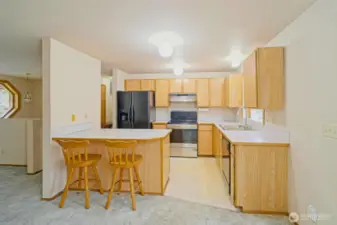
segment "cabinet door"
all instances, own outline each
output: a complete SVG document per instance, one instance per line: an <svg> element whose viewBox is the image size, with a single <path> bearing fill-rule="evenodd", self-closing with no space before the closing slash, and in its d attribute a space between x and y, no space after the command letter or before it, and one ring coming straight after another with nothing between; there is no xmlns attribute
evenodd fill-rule
<svg viewBox="0 0 337 225"><path fill-rule="evenodd" d="M280 47L271 47L269 48L262 48L257 50L257 66L256 70L257 76L257 106L258 108L278 110L279 109L283 109L284 105L284 84L285 80L284 75L284 48Z"/></svg>
<svg viewBox="0 0 337 225"><path fill-rule="evenodd" d="M181 79L171 79L170 82L170 93L182 93L183 84L183 80Z"/></svg>
<svg viewBox="0 0 337 225"><path fill-rule="evenodd" d="M212 130L200 130L199 128L198 133L198 155L201 156L212 156Z"/></svg>
<svg viewBox="0 0 337 225"><path fill-rule="evenodd" d="M194 79L184 79L183 82L183 93L194 94L196 93L196 80Z"/></svg>
<svg viewBox="0 0 337 225"><path fill-rule="evenodd" d="M155 81L153 80L141 80L141 90L148 91L155 91Z"/></svg>
<svg viewBox="0 0 337 225"><path fill-rule="evenodd" d="M226 80L225 85L227 94L226 95L226 106L231 107L242 107L242 99L243 91L242 87L243 81L242 75L232 75Z"/></svg>
<svg viewBox="0 0 337 225"><path fill-rule="evenodd" d="M209 80L207 79L198 79L197 81L196 79L197 93L197 106L200 107L209 107Z"/></svg>
<svg viewBox="0 0 337 225"><path fill-rule="evenodd" d="M156 80L156 90L155 95L156 107L168 107L169 105L169 80L165 80L161 79L162 80Z"/></svg>
<svg viewBox="0 0 337 225"><path fill-rule="evenodd" d="M125 90L128 91L140 91L141 89L141 81L139 80L126 80L125 83Z"/></svg>
<svg viewBox="0 0 337 225"><path fill-rule="evenodd" d="M244 61L243 66L243 70L244 88L243 86L244 92L243 90L244 96L244 101L243 103L244 107L255 108L257 107L257 84L256 63L256 51L255 51Z"/></svg>
<svg viewBox="0 0 337 225"><path fill-rule="evenodd" d="M210 107L223 107L225 106L224 95L224 86L225 78L211 78L213 79L209 79L209 83L210 101Z"/></svg>

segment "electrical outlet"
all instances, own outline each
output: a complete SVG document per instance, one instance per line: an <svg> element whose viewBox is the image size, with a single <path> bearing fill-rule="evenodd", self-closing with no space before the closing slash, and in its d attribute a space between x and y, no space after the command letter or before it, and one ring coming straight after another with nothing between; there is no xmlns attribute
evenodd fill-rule
<svg viewBox="0 0 337 225"><path fill-rule="evenodd" d="M306 214L309 219L316 224L318 220L319 217L318 216L317 211L313 205L308 205L307 207Z"/></svg>
<svg viewBox="0 0 337 225"><path fill-rule="evenodd" d="M337 139L337 124L324 124L323 127L323 136L326 137L333 138Z"/></svg>

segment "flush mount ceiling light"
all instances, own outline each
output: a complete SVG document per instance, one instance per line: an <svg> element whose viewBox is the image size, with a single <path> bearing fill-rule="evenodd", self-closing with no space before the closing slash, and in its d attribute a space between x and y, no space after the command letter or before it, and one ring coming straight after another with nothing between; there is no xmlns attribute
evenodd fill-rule
<svg viewBox="0 0 337 225"><path fill-rule="evenodd" d="M239 66L240 66L241 63L244 57L244 56L241 52L241 51L237 49L233 49L230 54L230 55L225 58L225 60L231 62L232 67L235 68Z"/></svg>
<svg viewBox="0 0 337 225"><path fill-rule="evenodd" d="M173 69L173 73L177 76L179 76L183 74L184 73L184 69L188 68L192 67L191 66L183 61L184 60L180 58L178 59L174 59L171 64L169 64L168 63L167 68L171 68Z"/></svg>
<svg viewBox="0 0 337 225"><path fill-rule="evenodd" d="M163 57L165 58L170 57L173 53L174 49L173 48L169 43L166 42L164 43L158 47L159 54Z"/></svg>
<svg viewBox="0 0 337 225"><path fill-rule="evenodd" d="M158 47L159 54L163 57L168 57L172 56L173 53L176 46L183 45L183 40L180 35L174 32L170 31L162 31L164 32L160 32L153 35L149 38L149 42L154 45Z"/></svg>
<svg viewBox="0 0 337 225"><path fill-rule="evenodd" d="M179 76L183 74L184 73L184 69L181 67L176 67L174 68L173 69L173 73L177 76Z"/></svg>

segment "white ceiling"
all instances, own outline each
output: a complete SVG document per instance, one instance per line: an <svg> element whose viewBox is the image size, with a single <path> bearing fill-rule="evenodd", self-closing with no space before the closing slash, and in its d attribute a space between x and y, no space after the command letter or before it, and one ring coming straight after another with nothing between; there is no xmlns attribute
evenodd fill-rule
<svg viewBox="0 0 337 225"><path fill-rule="evenodd" d="M228 71L230 65L223 59L229 55L232 46L239 46L243 53L248 53L255 47L264 45L316 0L9 0L1 0L0 5L0 74L22 74L26 72L40 75L41 57L41 50L40 39L44 36L50 36L103 61L103 72L108 73L114 66L130 73L168 72L166 65L171 60L160 57L155 47L148 43L148 38L154 33L164 30L170 30L175 31L183 37L185 44L183 48L185 61L192 66L187 71Z"/></svg>

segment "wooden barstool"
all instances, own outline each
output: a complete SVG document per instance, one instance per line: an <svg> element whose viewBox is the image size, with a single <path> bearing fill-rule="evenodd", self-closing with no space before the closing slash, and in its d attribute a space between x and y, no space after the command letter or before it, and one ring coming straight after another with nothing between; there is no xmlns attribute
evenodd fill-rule
<svg viewBox="0 0 337 225"><path fill-rule="evenodd" d="M129 176L130 190L131 197L132 203L132 208L135 212L136 208L136 203L134 191L133 169L134 169L138 185L141 195L145 195L144 194L142 183L139 174L139 165L143 159L142 155L135 154L135 148L138 142L134 141L106 141L105 144L108 152L110 165L112 166L113 172L112 181L108 197L105 208L108 209L110 205L116 182L116 177L119 168L120 170L120 178L118 190L121 191L122 186L123 170L128 169Z"/></svg>
<svg viewBox="0 0 337 225"><path fill-rule="evenodd" d="M59 206L61 208L62 208L67 197L68 191L73 179L74 170L78 169L79 176L78 181L78 188L81 188L82 184L82 175L84 170L85 197L85 206L87 209L90 208L89 192L88 179L88 167L92 168L95 178L99 186L100 193L103 194L104 192L99 175L97 168L97 164L101 158L101 154L88 154L87 148L89 144L89 141L75 141L61 140L57 142L62 146L62 150L64 155L65 162L67 169L67 181L63 193Z"/></svg>

